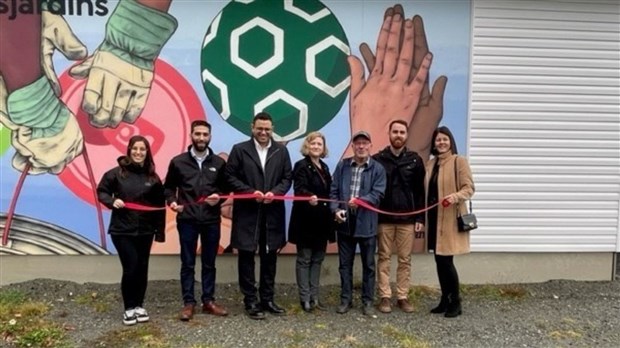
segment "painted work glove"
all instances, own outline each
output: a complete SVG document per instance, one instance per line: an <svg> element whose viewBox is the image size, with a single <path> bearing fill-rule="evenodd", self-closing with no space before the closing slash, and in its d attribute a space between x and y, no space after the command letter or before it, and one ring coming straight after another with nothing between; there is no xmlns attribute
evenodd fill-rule
<svg viewBox="0 0 620 348"><path fill-rule="evenodd" d="M9 95L6 89L4 82L0 76L0 120L6 128L11 129L11 144L16 150L12 163L15 169L22 171L30 164L29 174L39 174L46 173L59 174L64 167L83 151L83 137L76 119L69 109L56 96L45 75L31 84L14 91Z"/></svg>
<svg viewBox="0 0 620 348"><path fill-rule="evenodd" d="M107 22L105 38L95 54L70 70L70 74L76 78L88 78L81 109L90 115L90 122L93 126L101 128L108 127L116 128L122 122L134 123L144 109L150 90L153 79L154 62L164 45L177 28L177 20L169 14L146 7L132 0L124 0L119 3Z"/></svg>

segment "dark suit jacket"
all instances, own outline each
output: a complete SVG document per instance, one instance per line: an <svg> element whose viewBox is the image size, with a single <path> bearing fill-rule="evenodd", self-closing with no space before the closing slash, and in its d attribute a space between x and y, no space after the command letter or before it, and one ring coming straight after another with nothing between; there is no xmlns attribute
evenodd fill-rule
<svg viewBox="0 0 620 348"><path fill-rule="evenodd" d="M271 146L268 151L267 158L264 171L261 165L259 156L256 150L254 140L250 140L234 145L230 153L226 168L228 176L229 186L233 193L252 193L257 190L264 193L271 192L277 195L283 195L287 193L291 186L292 173L290 156L286 147L272 140ZM259 238L259 221L264 217L266 224L266 244L269 251L280 249L286 244L285 227L285 208L284 201L274 201L270 204L258 203L253 199L234 200L231 234L231 247L241 250L252 251L257 250Z"/></svg>

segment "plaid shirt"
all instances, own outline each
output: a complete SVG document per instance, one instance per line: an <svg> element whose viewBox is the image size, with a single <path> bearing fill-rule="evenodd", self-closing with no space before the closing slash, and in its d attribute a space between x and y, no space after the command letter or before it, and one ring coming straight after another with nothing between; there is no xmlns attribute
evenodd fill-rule
<svg viewBox="0 0 620 348"><path fill-rule="evenodd" d="M368 167L368 159L363 165L359 165L354 161L351 162L352 170L352 175L350 188L351 194L351 198L358 197L360 192L362 172Z"/></svg>

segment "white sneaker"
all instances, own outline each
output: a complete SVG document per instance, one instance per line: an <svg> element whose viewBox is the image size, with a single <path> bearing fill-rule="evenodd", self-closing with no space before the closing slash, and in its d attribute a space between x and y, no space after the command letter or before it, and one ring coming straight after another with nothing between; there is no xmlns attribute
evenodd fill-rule
<svg viewBox="0 0 620 348"><path fill-rule="evenodd" d="M141 307L137 307L133 310L135 310L135 315L138 323L148 322L150 319L150 318L147 311L143 308Z"/></svg>
<svg viewBox="0 0 620 348"><path fill-rule="evenodd" d="M136 311L133 309L129 309L124 312L123 319L123 324L128 326L135 325L137 322Z"/></svg>

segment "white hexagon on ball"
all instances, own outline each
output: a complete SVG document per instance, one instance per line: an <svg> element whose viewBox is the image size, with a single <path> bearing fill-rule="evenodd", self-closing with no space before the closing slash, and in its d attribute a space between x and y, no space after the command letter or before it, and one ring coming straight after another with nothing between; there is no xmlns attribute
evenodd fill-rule
<svg viewBox="0 0 620 348"><path fill-rule="evenodd" d="M254 114L261 112L271 105L280 100L285 102L289 105L299 110L298 124L298 128L289 134L282 136L274 132L273 135L274 140L279 141L286 141L294 139L298 136L304 135L307 129L308 115L308 108L306 104L283 90L279 89L254 105Z"/></svg>
<svg viewBox="0 0 620 348"><path fill-rule="evenodd" d="M310 23L313 23L318 20L325 17L330 15L330 11L326 8L323 9L313 14L309 14L302 9L295 6L292 0L284 0L284 8L285 10L298 16Z"/></svg>
<svg viewBox="0 0 620 348"><path fill-rule="evenodd" d="M350 49L346 44L334 36L332 35L306 49L306 62L305 66L306 74L306 79L308 83L316 87L330 96L334 98L344 91L350 84L350 76L348 76L340 82L334 86L329 85L328 83L320 79L316 74L316 56L328 48L332 46L336 47L347 55L350 55Z"/></svg>
<svg viewBox="0 0 620 348"><path fill-rule="evenodd" d="M232 63L236 65L253 77L258 79L278 67L284 60L284 33L282 29L260 17L256 17L231 32L230 43L230 54ZM239 56L239 43L241 35L256 27L260 27L272 35L274 42L274 54L258 66L254 66Z"/></svg>

